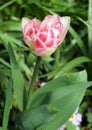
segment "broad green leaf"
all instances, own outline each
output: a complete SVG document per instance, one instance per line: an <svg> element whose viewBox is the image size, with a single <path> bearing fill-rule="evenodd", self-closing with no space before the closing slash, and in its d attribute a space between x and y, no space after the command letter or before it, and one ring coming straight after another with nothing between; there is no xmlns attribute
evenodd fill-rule
<svg viewBox="0 0 92 130"><path fill-rule="evenodd" d="M74 84L75 90L76 91L69 93L71 94L65 95L67 96L62 97L54 102L53 101L50 105L54 106L55 107L60 110L56 115L56 117L52 120L49 122L45 124L44 124L38 128L36 129L39 130L52 130L50 129L56 130L65 123L67 122L70 117L74 112L75 110L79 105L85 93L86 88L91 85L92 85L92 82L88 82L83 84L77 85L79 84L75 85ZM62 90L61 92L61 96L63 94ZM70 87L69 85L67 88Z"/></svg>
<svg viewBox="0 0 92 130"><path fill-rule="evenodd" d="M44 105L40 105L37 107L30 108L30 109L25 111L25 113L22 113L18 119L18 124L21 129L30 130L30 129L33 130L51 130L51 129L55 130L57 129L65 123L74 112L77 107L80 103L84 95L85 91L88 86L92 85L92 82L83 82L85 83L81 83L73 85L66 85L60 88L55 88L54 95L56 91L58 91L60 94L58 98L57 97L52 100L51 99L49 103L48 101L48 105L46 105L50 113L48 113L42 109L40 108ZM37 98L41 98L41 96ZM51 116L52 111L53 113ZM65 90L63 89L66 88ZM52 93L53 95L53 92ZM59 91L58 90L59 89Z"/></svg>
<svg viewBox="0 0 92 130"><path fill-rule="evenodd" d="M66 126L67 130L76 130L76 126L72 124L73 123L68 121L66 124Z"/></svg>
<svg viewBox="0 0 92 130"><path fill-rule="evenodd" d="M8 125L9 118L10 112L12 105L12 80L10 78L9 83L7 86L7 89L6 98L4 110L3 121L2 130L6 130Z"/></svg>
<svg viewBox="0 0 92 130"><path fill-rule="evenodd" d="M21 73L18 65L15 57L14 52L11 45L9 43L8 48L8 49L10 60L11 65L12 75L13 83L14 95L16 99L16 101L19 107L20 111L24 110L23 109L23 103L24 93L24 89L25 81L23 76L22 73Z"/></svg>
<svg viewBox="0 0 92 130"><path fill-rule="evenodd" d="M29 109L25 111L25 117L22 112L21 116L20 114L19 122L21 129L30 130L30 128L32 128L31 130L36 130L34 129L41 130L51 130L51 129L55 130L57 129L65 123L74 112L77 107L79 106L80 102L81 102L86 90L86 88L92 85L92 82L87 82L87 75L86 71L81 71L83 72L78 72L71 74L60 77L53 80L49 82L41 88L39 89L35 92L30 100L30 103L28 107ZM43 113L41 119L38 112L37 114L37 109L35 108L39 108L44 105L47 105L50 111L53 111L57 113L55 113L55 117L51 118L53 120L48 120L50 119L49 117L47 122L46 123L43 119L41 123L41 121L42 117L44 119L45 117ZM36 110L36 117L34 117L34 120L31 119L30 112L32 110ZM40 124L39 127L35 124L36 120L38 120L38 123L36 124ZM33 127L34 125L33 129L29 124L32 124L30 123L34 124ZM29 111L28 113L27 115L27 111Z"/></svg>
<svg viewBox="0 0 92 130"><path fill-rule="evenodd" d="M51 97L48 96L53 92L54 94L54 92L56 93L55 89L57 88L61 88L62 85L62 89L64 89L65 92L62 94L66 94L67 90L67 88L63 87L64 86L73 84L82 82L86 82L87 80L87 74L85 70L84 71L72 73L68 74L64 76L62 76L49 82L41 88L36 91L33 95L32 99L30 99L30 103L28 104L27 108L29 108L30 104L34 106L38 106L37 105L42 103L44 99L48 102L49 101ZM70 88L69 88L68 93L70 90ZM75 89L73 88L71 88L71 89ZM42 98L39 98L40 97Z"/></svg>
<svg viewBox="0 0 92 130"><path fill-rule="evenodd" d="M51 120L55 117L57 112L59 111L54 108L51 108L47 105L43 105L29 110L28 110L24 112L22 112L22 115L21 113L19 117L18 115L17 123L20 129L21 130L34 130L41 125L45 123L50 121Z"/></svg>

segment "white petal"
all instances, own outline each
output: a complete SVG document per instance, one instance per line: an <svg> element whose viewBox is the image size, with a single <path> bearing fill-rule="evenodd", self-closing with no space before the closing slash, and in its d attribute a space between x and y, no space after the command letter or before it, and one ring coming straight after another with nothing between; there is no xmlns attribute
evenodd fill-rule
<svg viewBox="0 0 92 130"><path fill-rule="evenodd" d="M65 37L68 30L70 26L70 17L66 16L65 17L61 17L61 19L60 20L63 27L62 28L62 32L60 36L59 36L61 39L61 43L62 43Z"/></svg>
<svg viewBox="0 0 92 130"><path fill-rule="evenodd" d="M27 18L22 18L22 29L24 29L24 28L31 20Z"/></svg>
<svg viewBox="0 0 92 130"><path fill-rule="evenodd" d="M77 119L80 123L82 120L82 114L78 113L76 115L76 121Z"/></svg>
<svg viewBox="0 0 92 130"><path fill-rule="evenodd" d="M65 17L61 17L61 21L63 25L63 27L68 29L70 25L70 17L66 16Z"/></svg>

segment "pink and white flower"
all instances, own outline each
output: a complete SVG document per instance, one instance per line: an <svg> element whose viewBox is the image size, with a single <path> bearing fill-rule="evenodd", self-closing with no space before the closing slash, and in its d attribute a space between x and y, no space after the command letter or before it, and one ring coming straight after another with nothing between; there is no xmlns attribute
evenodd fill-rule
<svg viewBox="0 0 92 130"><path fill-rule="evenodd" d="M31 20L27 18L23 18L22 21L22 29L25 43L27 44L36 55L43 57L47 57L51 55L63 41L69 28L70 24L70 17L67 16L61 17L59 15L55 14L54 15L50 15L46 16L42 22L40 20L36 19L37 18Z"/></svg>

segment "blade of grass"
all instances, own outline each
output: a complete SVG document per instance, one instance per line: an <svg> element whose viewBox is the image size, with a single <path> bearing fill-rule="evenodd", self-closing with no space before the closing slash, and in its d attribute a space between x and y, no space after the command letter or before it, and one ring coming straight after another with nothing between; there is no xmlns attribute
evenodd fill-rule
<svg viewBox="0 0 92 130"><path fill-rule="evenodd" d="M49 73L48 72L48 76L47 74L48 78L51 78L55 76L55 78L56 78L65 73L68 72L72 69L80 65L81 64L82 64L86 62L92 62L88 57L81 56L81 57L76 58L70 61L63 66L61 66L57 68L53 71Z"/></svg>
<svg viewBox="0 0 92 130"><path fill-rule="evenodd" d="M13 0L11 1L10 1L4 4L0 7L0 11L9 6L17 0Z"/></svg>
<svg viewBox="0 0 92 130"><path fill-rule="evenodd" d="M2 130L7 130L8 121L9 121L10 110L12 106L12 80L10 78L9 83L7 87L7 92L5 104L4 110L3 121Z"/></svg>
<svg viewBox="0 0 92 130"><path fill-rule="evenodd" d="M85 46L82 40L75 30L71 27L70 27L69 31L70 33L75 39L77 43L77 44L81 50L84 55L86 56L87 55L87 51Z"/></svg>

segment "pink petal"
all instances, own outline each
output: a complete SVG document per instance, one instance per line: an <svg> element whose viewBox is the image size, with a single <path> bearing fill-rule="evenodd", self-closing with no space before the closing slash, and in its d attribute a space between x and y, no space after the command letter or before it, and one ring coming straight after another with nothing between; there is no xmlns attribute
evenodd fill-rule
<svg viewBox="0 0 92 130"><path fill-rule="evenodd" d="M46 47L51 47L56 48L56 45L55 47L54 42L55 44L54 39L52 39L47 42L46 43Z"/></svg>
<svg viewBox="0 0 92 130"><path fill-rule="evenodd" d="M44 42L46 41L47 36L47 32L41 32L39 35L39 39Z"/></svg>
<svg viewBox="0 0 92 130"><path fill-rule="evenodd" d="M54 39L55 37L54 33L52 29L53 28L49 28L47 33L47 37L46 41L47 43L50 39Z"/></svg>
<svg viewBox="0 0 92 130"><path fill-rule="evenodd" d="M42 40L37 37L35 40L35 48L41 48L39 49L46 48L45 44L43 43L45 42L40 41Z"/></svg>

